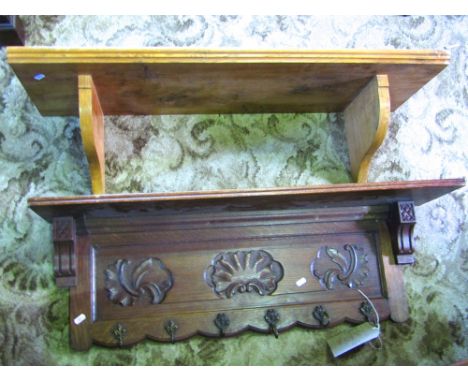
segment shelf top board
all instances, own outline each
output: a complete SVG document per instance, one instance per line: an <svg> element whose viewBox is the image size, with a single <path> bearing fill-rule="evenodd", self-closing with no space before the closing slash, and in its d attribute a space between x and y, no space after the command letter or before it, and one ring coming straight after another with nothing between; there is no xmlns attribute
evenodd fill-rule
<svg viewBox="0 0 468 382"><path fill-rule="evenodd" d="M178 211L188 211L194 208L198 211L203 208L226 211L238 211L310 207L315 208L321 208L347 206L372 206L393 203L399 201L414 201L416 205L420 205L465 186L465 180L461 178L454 179L341 184L300 187L242 190L227 190L180 192L175 193L119 194L54 197L40 197L28 199L29 206L42 217L50 222L53 217L90 215L95 217L125 215L129 213L160 213L165 210L171 213Z"/></svg>
<svg viewBox="0 0 468 382"><path fill-rule="evenodd" d="M67 116L78 115L77 75L82 74L92 75L105 115L213 114L224 113L342 112L365 85L377 74L388 74L389 80L392 112L448 65L449 57L448 52L427 50L249 50L169 49L139 49L85 48L79 49L28 47L7 47L8 61L39 111L46 116Z"/></svg>

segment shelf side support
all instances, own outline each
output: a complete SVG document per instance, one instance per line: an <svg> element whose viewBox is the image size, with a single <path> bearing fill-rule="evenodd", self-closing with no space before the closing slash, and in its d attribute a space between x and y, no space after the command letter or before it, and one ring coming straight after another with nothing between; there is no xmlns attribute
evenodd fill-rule
<svg viewBox="0 0 468 382"><path fill-rule="evenodd" d="M356 97L344 111L345 130L349 151L352 175L356 182L360 183L364 183L368 181L368 174L370 162L374 154L382 143L387 133L390 117L390 100L388 76L384 74L382 75L376 75Z"/></svg>
<svg viewBox="0 0 468 382"><path fill-rule="evenodd" d="M78 79L79 110L81 134L84 148L88 161L92 190L93 194L105 194L105 165L104 142L104 118L97 92L91 75L81 74Z"/></svg>

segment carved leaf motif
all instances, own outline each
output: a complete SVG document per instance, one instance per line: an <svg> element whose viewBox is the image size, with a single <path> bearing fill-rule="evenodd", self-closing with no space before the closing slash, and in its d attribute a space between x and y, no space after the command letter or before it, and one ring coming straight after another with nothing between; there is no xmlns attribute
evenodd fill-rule
<svg viewBox="0 0 468 382"><path fill-rule="evenodd" d="M335 248L327 247L321 247L318 252L316 257L311 263L311 271L313 275L319 279L322 285L329 289L333 289L338 285L343 285L352 288L362 285L364 279L368 276L369 270L367 266L368 261L367 256L362 250L352 245L346 244L344 248L346 252L342 253Z"/></svg>
<svg viewBox="0 0 468 382"><path fill-rule="evenodd" d="M274 260L270 254L263 250L254 250L250 251L223 252L217 255L205 272L205 279L209 286L212 287L217 294L224 297L231 298L235 293L255 292L263 296L273 293L277 289L277 284L283 276L283 269L280 263Z"/></svg>
<svg viewBox="0 0 468 382"><path fill-rule="evenodd" d="M125 306L133 305L138 300L148 300L152 304L158 304L162 302L166 294L171 288L173 284L172 274L158 258L149 258L138 263L128 260L120 259L115 263L109 266L105 272L105 284L109 299L113 302L120 305Z"/></svg>
<svg viewBox="0 0 468 382"><path fill-rule="evenodd" d="M331 261L338 265L342 272L346 272L347 264L347 260L344 255L343 255L335 249L327 247L326 251Z"/></svg>

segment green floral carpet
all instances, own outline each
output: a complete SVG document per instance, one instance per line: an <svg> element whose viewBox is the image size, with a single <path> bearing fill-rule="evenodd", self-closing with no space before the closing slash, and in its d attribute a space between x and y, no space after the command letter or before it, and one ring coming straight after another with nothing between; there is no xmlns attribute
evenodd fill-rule
<svg viewBox="0 0 468 382"><path fill-rule="evenodd" d="M468 358L468 229L467 225L468 203L466 188L417 208L417 223L414 234L417 263L403 268L411 318L404 324L382 323L383 349L377 350L365 345L338 359L332 359L325 340L341 329L311 330L295 328L281 335L278 340L271 336L248 332L235 338L220 340L197 337L172 345L146 341L130 349L109 350L95 346L87 353L70 350L68 339L68 292L57 288L53 281L51 229L49 225L27 208L27 199L32 196L90 194L86 160L83 154L77 118L44 118L37 111L7 63L3 48L0 57L0 364L9 365L431 365L446 365ZM467 17L339 17L273 16L47 17L23 17L29 46L96 47L189 47L334 49L347 48L376 49L442 49L451 53L451 65L394 113L387 138L371 164L370 181L407 180L464 177L468 175L468 111ZM108 192L144 192L261 187L351 182L341 114L264 114L260 115L227 115L106 117L106 171Z"/></svg>

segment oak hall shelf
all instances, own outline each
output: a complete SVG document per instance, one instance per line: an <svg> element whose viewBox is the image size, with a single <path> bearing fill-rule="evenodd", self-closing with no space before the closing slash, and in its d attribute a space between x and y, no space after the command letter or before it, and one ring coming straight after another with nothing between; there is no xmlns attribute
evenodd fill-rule
<svg viewBox="0 0 468 382"><path fill-rule="evenodd" d="M396 50L272 51L165 49L69 49L9 47L7 51L8 60L42 115L79 115L85 154L88 159L94 195L30 198L29 207L52 224L56 285L70 289L70 336L72 348L86 351L93 343L109 346L129 346L146 338L173 343L197 334L216 337L233 336L247 329L276 335L295 325L311 328L324 328L344 322L374 321L372 308L356 289L361 289L371 298L382 320L404 321L409 317L400 264L414 263L412 235L418 206L466 185L463 179L367 183L368 165L386 135L391 113L448 65L448 54L441 51L410 51ZM357 183L335 185L243 190L224 190L150 194L105 194L104 157L104 115L192 114L201 113L265 113L269 112L343 112L352 173Z"/></svg>
<svg viewBox="0 0 468 382"><path fill-rule="evenodd" d="M168 342L186 339L197 334L213 337L234 336L248 329L276 335L296 325L311 328L332 327L346 320L353 323L375 319L369 306L356 289L360 288L373 301L381 320L405 321L409 316L400 263L412 261L412 229L416 220L415 207L463 186L463 179L446 180L332 185L301 188L148 194L131 194L71 197L46 197L29 199L30 208L52 224L55 247L55 275L58 286L70 288L70 336L72 348L86 350L94 343L106 346L130 346L146 338ZM273 326L266 318L270 316L277 319Z"/></svg>

